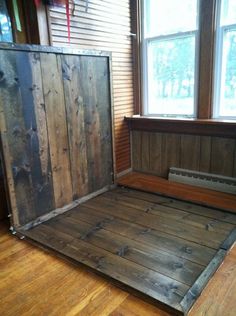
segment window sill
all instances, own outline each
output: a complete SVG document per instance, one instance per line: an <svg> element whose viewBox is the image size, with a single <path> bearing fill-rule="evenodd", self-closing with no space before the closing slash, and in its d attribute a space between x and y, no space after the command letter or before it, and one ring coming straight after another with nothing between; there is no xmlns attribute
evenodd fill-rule
<svg viewBox="0 0 236 316"><path fill-rule="evenodd" d="M236 121L232 120L205 119L197 119L175 118L162 118L142 116L135 116L130 117L125 117L125 119L128 123L130 130L140 130L154 132L162 132L173 133L190 134L197 135L214 136L236 138Z"/></svg>

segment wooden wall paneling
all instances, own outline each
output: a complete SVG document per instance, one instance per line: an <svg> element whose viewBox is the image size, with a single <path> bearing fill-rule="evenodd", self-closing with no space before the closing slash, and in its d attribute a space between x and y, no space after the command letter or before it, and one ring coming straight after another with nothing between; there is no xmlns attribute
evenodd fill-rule
<svg viewBox="0 0 236 316"><path fill-rule="evenodd" d="M201 136L200 139L200 156L199 171L208 173L209 171L210 173L211 155L211 139L213 139L209 136Z"/></svg>
<svg viewBox="0 0 236 316"><path fill-rule="evenodd" d="M32 171L26 166L29 166L29 159L27 162L27 153L25 140L26 130L24 125L22 105L17 75L15 55L12 53L1 51L0 54L1 76L1 87L0 91L1 99L1 103L3 110L5 122L6 122L4 139L2 139L4 152L4 161L8 161L6 173L7 172L8 181L11 179L12 183L8 182L11 186L12 197L13 207L14 219L17 225L30 218L29 210L33 205L33 200L31 199L32 193L32 188L30 182L30 176L29 171ZM24 217L20 215L23 209L25 212ZM19 214L15 214L16 208L19 208ZM25 157L21 157L21 152L24 152ZM3 127L1 124L1 130Z"/></svg>
<svg viewBox="0 0 236 316"><path fill-rule="evenodd" d="M69 138L70 154L71 172L73 195L73 199L76 199L87 194L88 192L88 175L87 154L86 147L85 120L82 85L80 76L81 68L81 61L79 56L73 56L65 55L61 56L62 62L62 68L64 89L65 95L66 113L68 133Z"/></svg>
<svg viewBox="0 0 236 316"><path fill-rule="evenodd" d="M19 82L21 89L22 100L24 107L24 118L30 143L32 147L30 153L32 168L33 172L32 177L32 184L37 190L36 210L38 216L42 215L53 209L55 205L53 189L51 164L47 129L45 108L43 92L40 57L40 53L29 53L17 52L16 54L18 61L18 65ZM24 70L26 69L31 69L31 73Z"/></svg>
<svg viewBox="0 0 236 316"><path fill-rule="evenodd" d="M172 167L180 167L180 138L181 136L177 134L163 134L162 139L162 160L161 158L162 163L161 168L162 168L161 172L161 176L166 177L168 176L169 168Z"/></svg>
<svg viewBox="0 0 236 316"><path fill-rule="evenodd" d="M211 173L220 174L231 177L233 175L234 161L235 140L233 139L226 138L212 137L211 158Z"/></svg>
<svg viewBox="0 0 236 316"><path fill-rule="evenodd" d="M162 134L160 133L150 133L150 171L151 171L155 174L160 176L162 173L161 163L162 161Z"/></svg>
<svg viewBox="0 0 236 316"><path fill-rule="evenodd" d="M85 126L86 132L87 152L88 170L89 188L89 192L93 192L97 188L99 187L100 181L102 175L101 164L101 146L99 132L101 124L99 114L96 107L97 101L97 92L95 88L95 80L96 82L94 67L95 67L95 63L94 59L90 57L89 60L81 60L81 72L83 84L83 93L85 113Z"/></svg>
<svg viewBox="0 0 236 316"><path fill-rule="evenodd" d="M8 214L7 201L5 187L3 172L3 167L1 153L2 153L1 144L1 140L0 142L0 221L6 218ZM1 119L0 121L1 123Z"/></svg>
<svg viewBox="0 0 236 316"><path fill-rule="evenodd" d="M134 131L136 130L132 131L132 142L131 140L132 148L132 165L133 169L137 171L141 171L142 170L141 165L141 132L139 131Z"/></svg>
<svg viewBox="0 0 236 316"><path fill-rule="evenodd" d="M142 171L146 172L146 171L148 172L150 168L150 137L149 139L150 133L144 131L142 132L141 133L141 158L141 165Z"/></svg>
<svg viewBox="0 0 236 316"><path fill-rule="evenodd" d="M181 168L186 169L195 170L199 170L199 166L200 160L199 162L200 152L200 136L188 135L181 135L180 165Z"/></svg>
<svg viewBox="0 0 236 316"><path fill-rule="evenodd" d="M236 177L236 139L235 141L234 156L234 166L233 173L233 177Z"/></svg>
<svg viewBox="0 0 236 316"><path fill-rule="evenodd" d="M97 60L96 57L85 58L81 56L81 72L82 76L81 80L83 87L84 104L85 110L85 127L86 133L87 153L89 188L89 192L93 192L107 185L112 183L112 151L111 114L109 95L109 82L108 78L109 72L109 68L107 62L107 58L103 58L102 66Z"/></svg>
<svg viewBox="0 0 236 316"><path fill-rule="evenodd" d="M50 181L47 174L43 174L39 155L40 149L39 138L37 128L36 115L34 107L34 90L38 89L37 84L34 80L31 69L35 65L30 62L29 54L25 52L14 52L0 51L1 61L1 72L2 76L1 85L1 100L3 107L6 123L6 140L3 140L4 156L4 161L11 160L7 167L7 175L10 185L15 187L10 189L12 200L11 201L13 212L18 208L18 215L14 219L16 225L25 223L36 217L46 213L54 204ZM27 74L24 69L28 69ZM41 73L36 75L40 77Z"/></svg>
<svg viewBox="0 0 236 316"><path fill-rule="evenodd" d="M68 138L67 131L66 119L65 102L63 89L61 65L61 60L59 55L48 53L43 53L41 56L41 65L43 81L43 85L48 131L48 136L50 145L53 185L54 189L55 203L56 208L64 206L72 201L72 187L70 163Z"/></svg>
<svg viewBox="0 0 236 316"><path fill-rule="evenodd" d="M19 226L19 217L17 211L16 192L15 192L13 175L12 164L12 158L10 154L10 150L8 140L7 133L7 129L6 122L4 114L4 106L3 108L4 102L3 103L4 96L3 89L0 89L0 145L0 154L2 166L2 171L5 177L5 191L9 192L10 197L7 201L8 205L11 209L12 210L8 209L8 214L11 215L10 220L11 224L15 223L16 226ZM0 53L0 55L0 62L2 59L1 60L2 57Z"/></svg>
<svg viewBox="0 0 236 316"><path fill-rule="evenodd" d="M100 123L101 121L99 133L101 150L101 170L102 174L99 186L102 188L106 185L113 183L113 119L111 103L111 88L109 75L110 73L110 66L109 61L107 57L100 58L94 57L95 61L96 77L95 87L96 91L96 108L98 112Z"/></svg>

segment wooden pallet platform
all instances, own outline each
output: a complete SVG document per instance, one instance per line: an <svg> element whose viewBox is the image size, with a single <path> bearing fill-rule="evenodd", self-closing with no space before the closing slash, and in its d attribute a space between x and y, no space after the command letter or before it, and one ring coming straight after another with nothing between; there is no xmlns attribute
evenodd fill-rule
<svg viewBox="0 0 236 316"><path fill-rule="evenodd" d="M117 183L122 186L129 187L135 189L141 190L152 193L156 193L183 200L190 201L195 203L225 210L236 213L236 196L233 194L229 194L204 188L169 181L163 178L148 174L137 172L131 172L122 177L118 179Z"/></svg>
<svg viewBox="0 0 236 316"><path fill-rule="evenodd" d="M129 189L116 188L84 203L69 211L31 229L20 233L43 246L49 248L110 278L123 287L135 290L135 293L146 297L154 303L170 309L172 314L185 314L193 304L210 278L222 262L228 250L232 245L235 239L236 215L164 197Z"/></svg>

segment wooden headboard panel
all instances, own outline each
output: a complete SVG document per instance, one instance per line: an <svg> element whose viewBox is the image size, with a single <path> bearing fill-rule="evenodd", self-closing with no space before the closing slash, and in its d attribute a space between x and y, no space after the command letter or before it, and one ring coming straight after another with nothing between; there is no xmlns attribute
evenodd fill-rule
<svg viewBox="0 0 236 316"><path fill-rule="evenodd" d="M64 206L79 198L113 183L112 125L109 67L109 54L98 52L83 52L65 49L34 46L18 46L2 44L0 48L0 117L4 164L13 216L13 222L15 226L23 225L53 210Z"/></svg>

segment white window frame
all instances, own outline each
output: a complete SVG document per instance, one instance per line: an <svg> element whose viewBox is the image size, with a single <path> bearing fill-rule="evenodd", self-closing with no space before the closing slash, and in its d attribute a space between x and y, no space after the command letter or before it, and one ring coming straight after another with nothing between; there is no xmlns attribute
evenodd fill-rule
<svg viewBox="0 0 236 316"><path fill-rule="evenodd" d="M199 14L200 2L201 1L197 0L198 20L197 21L196 30L192 31L174 33L170 34L151 37L145 37L145 30L144 21L146 8L145 5L146 0L142 0L141 3L141 70L142 68L141 75L141 80L143 93L142 94L143 107L142 112L143 115L153 117L168 117L195 118L197 117L198 93L198 83L199 71L198 73L199 65L199 33L200 35L199 28ZM194 78L194 98L193 113L192 115L176 114L162 114L154 113L156 114L149 113L148 108L148 103L149 99L148 92L148 44L154 41L169 39L174 39L180 37L185 37L189 35L195 35L195 64L194 69L195 73Z"/></svg>
<svg viewBox="0 0 236 316"><path fill-rule="evenodd" d="M222 1L221 0L217 0L217 5L216 28L216 34L215 49L214 76L215 78L213 88L213 118L218 119L236 119L236 115L234 116L220 116L220 109L222 80L222 71L223 53L223 49L224 33L231 30L235 30L236 32L236 23L234 24L225 25L221 26L220 24L221 14Z"/></svg>

